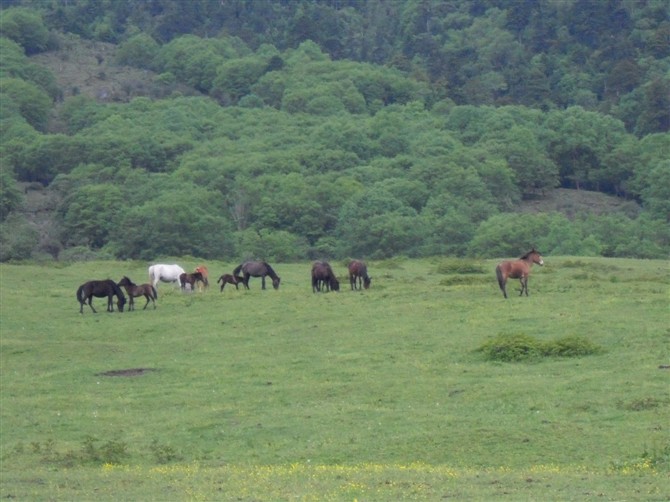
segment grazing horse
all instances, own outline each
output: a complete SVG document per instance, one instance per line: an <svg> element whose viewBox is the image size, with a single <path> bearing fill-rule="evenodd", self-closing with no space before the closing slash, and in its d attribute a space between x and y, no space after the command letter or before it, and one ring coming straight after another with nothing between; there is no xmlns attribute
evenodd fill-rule
<svg viewBox="0 0 670 502"><path fill-rule="evenodd" d="M533 249L521 257L517 260L512 260L504 261L496 266L496 274L500 288L505 298L507 298L506 287L507 278L519 279L521 284L520 296L525 292L528 297L528 279L532 265L535 263L541 266L545 264L539 252Z"/></svg>
<svg viewBox="0 0 670 502"><path fill-rule="evenodd" d="M311 273L312 277L312 284L313 292L322 291L339 291L339 282L330 265L328 262L320 261L313 262Z"/></svg>
<svg viewBox="0 0 670 502"><path fill-rule="evenodd" d="M80 313L83 313L83 307L87 302L93 312L97 313L92 304L92 297L107 297L107 311L114 312L113 301L113 296L117 297L117 304L119 312L123 312L126 299L122 291L112 279L105 280L95 280L84 283L77 289L76 296L80 304Z"/></svg>
<svg viewBox="0 0 670 502"><path fill-rule="evenodd" d="M144 296L146 300L146 303L143 310L145 310L150 302L153 302L154 309L156 309L156 305L155 301L158 297L157 290L150 284L146 283L139 286L135 284L126 276L124 276L117 285L124 288L129 297L129 306L128 310L130 311L134 310L134 297Z"/></svg>
<svg viewBox="0 0 670 502"><path fill-rule="evenodd" d="M266 289L265 284L265 278L268 274L272 280L273 289L278 289L280 284L280 278L268 263L263 261L249 261L241 264L233 270L233 275L243 275L243 283L246 289L249 289L248 283L250 277L261 277L262 281L262 290Z"/></svg>
<svg viewBox="0 0 670 502"><path fill-rule="evenodd" d="M199 266L195 268L195 272L197 272L201 273L202 277L202 282L205 290L209 287L208 276L208 271L207 267L203 265L199 265Z"/></svg>
<svg viewBox="0 0 670 502"><path fill-rule="evenodd" d="M226 284L231 284L235 285L236 289L239 289L239 283L243 283L243 277L230 274L222 274L216 283L221 283L220 291L223 292L224 288Z"/></svg>
<svg viewBox="0 0 670 502"><path fill-rule="evenodd" d="M182 290L185 290L186 283L188 283L192 292L194 289L195 283L199 281L204 283L203 275L199 272L194 272L192 273L184 273L180 274L179 279Z"/></svg>
<svg viewBox="0 0 670 502"><path fill-rule="evenodd" d="M185 273L184 269L178 265L174 264L170 265L166 264L156 264L149 267L149 278L152 285L156 287L159 281L166 282L178 282L181 274Z"/></svg>
<svg viewBox="0 0 670 502"><path fill-rule="evenodd" d="M361 289L361 282L363 288L368 289L370 286L372 278L368 276L366 263L359 260L353 260L348 264L349 278L352 290Z"/></svg>

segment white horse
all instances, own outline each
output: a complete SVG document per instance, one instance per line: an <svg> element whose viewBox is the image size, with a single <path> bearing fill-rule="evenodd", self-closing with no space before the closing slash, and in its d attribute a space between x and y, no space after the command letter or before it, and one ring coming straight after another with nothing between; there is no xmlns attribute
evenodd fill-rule
<svg viewBox="0 0 670 502"><path fill-rule="evenodd" d="M156 264L149 267L148 271L150 281L155 288L159 281L166 282L175 282L179 283L179 276L185 272L183 268L176 264Z"/></svg>

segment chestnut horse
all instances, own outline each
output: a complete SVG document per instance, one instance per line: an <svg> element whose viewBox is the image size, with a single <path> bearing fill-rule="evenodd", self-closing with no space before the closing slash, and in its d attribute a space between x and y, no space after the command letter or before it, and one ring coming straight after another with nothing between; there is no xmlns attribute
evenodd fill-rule
<svg viewBox="0 0 670 502"><path fill-rule="evenodd" d="M364 288L367 289L371 286L371 277L368 276L366 263L359 260L352 260L348 266L349 277L352 290L358 289Z"/></svg>
<svg viewBox="0 0 670 502"><path fill-rule="evenodd" d="M540 253L533 248L533 249L521 257L517 260L512 260L504 261L496 266L496 274L500 288L505 298L507 298L506 287L507 278L519 279L521 285L520 296L525 292L528 297L528 279L533 263L543 266L544 262Z"/></svg>
<svg viewBox="0 0 670 502"><path fill-rule="evenodd" d="M128 310L130 311L134 310L134 297L144 296L146 300L146 303L143 310L145 310L150 302L153 302L154 309L156 309L157 290L150 284L146 283L138 286L134 283L125 275L117 285L124 288L129 297L129 306Z"/></svg>
<svg viewBox="0 0 670 502"><path fill-rule="evenodd" d="M220 291L223 292L224 288L226 284L231 284L235 285L236 289L239 289L239 283L243 283L243 277L230 274L222 274L216 283L221 283Z"/></svg>
<svg viewBox="0 0 670 502"><path fill-rule="evenodd" d="M322 291L339 291L339 282L329 263L322 261L317 261L313 263L311 272L313 292Z"/></svg>
<svg viewBox="0 0 670 502"><path fill-rule="evenodd" d="M203 265L199 265L199 266L195 268L195 272L197 272L201 273L202 277L202 282L205 290L209 287L208 276L208 271L207 267Z"/></svg>

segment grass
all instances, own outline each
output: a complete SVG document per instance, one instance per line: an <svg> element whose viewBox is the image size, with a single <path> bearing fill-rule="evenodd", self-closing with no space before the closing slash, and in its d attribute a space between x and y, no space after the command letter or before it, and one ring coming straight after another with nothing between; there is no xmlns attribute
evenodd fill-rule
<svg viewBox="0 0 670 502"><path fill-rule="evenodd" d="M98 314L80 313L73 293L85 279L128 276L138 283L145 281L147 264L135 262L94 262L68 266L0 265L1 352L0 497L24 500L390 500L483 499L538 500L542 499L663 500L670 498L669 369L668 300L670 273L667 262L557 257L534 269L529 283L530 297L503 299L492 272L495 262L459 263L454 260L391 260L368 263L373 285L368 291L312 294L308 264L273 264L282 279L281 289L261 291L259 279L252 279L249 292L229 286L221 294L215 284L205 293L183 294L169 285L159 284L158 310L105 314L103 300L97 299ZM567 349L512 362L489 360L481 349L513 335L525 335L542 347L577 343L599 348L589 355ZM207 262L212 276L231 271L236 263ZM119 370L142 368L130 377L116 376ZM186 259L177 261L188 270L199 264ZM343 263L332 263L336 272L343 274Z"/></svg>

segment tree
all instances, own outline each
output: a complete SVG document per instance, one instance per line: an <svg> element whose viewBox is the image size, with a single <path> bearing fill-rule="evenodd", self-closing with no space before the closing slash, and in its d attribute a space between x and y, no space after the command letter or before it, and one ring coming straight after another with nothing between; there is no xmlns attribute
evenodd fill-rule
<svg viewBox="0 0 670 502"><path fill-rule="evenodd" d="M36 54L47 49L49 40L49 33L38 11L31 9L19 7L15 7L7 9L3 9L0 19L0 36L9 38L20 44L28 55Z"/></svg>
<svg viewBox="0 0 670 502"><path fill-rule="evenodd" d="M45 131L47 126L51 104L51 100L47 94L34 84L15 78L0 78L0 95L4 94L12 100L16 105L19 111L29 124L39 131Z"/></svg>

